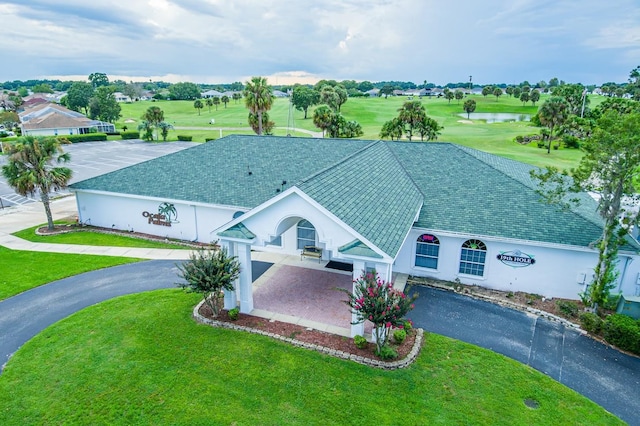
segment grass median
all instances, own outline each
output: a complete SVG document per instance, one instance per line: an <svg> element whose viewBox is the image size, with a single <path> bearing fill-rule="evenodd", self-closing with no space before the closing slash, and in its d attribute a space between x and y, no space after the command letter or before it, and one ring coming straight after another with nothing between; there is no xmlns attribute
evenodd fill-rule
<svg viewBox="0 0 640 426"><path fill-rule="evenodd" d="M199 296L172 289L121 297L87 308L48 328L26 344L12 357L0 379L0 425L55 424L233 424L237 425L274 424L382 424L623 424L619 420L592 402L535 370L487 350L437 335L428 334L421 354L413 365L403 370L383 371L298 348L265 337L196 324L190 315ZM524 400L536 400L538 408L528 408Z"/></svg>

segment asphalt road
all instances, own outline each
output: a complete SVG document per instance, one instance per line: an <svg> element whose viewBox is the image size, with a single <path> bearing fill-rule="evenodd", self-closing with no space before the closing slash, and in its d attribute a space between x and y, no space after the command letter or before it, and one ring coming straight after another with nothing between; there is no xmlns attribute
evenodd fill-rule
<svg viewBox="0 0 640 426"><path fill-rule="evenodd" d="M416 325L427 331L447 336L495 351L536 369L592 400L631 425L640 425L640 358L626 355L559 323L454 293L427 287L413 287L420 295L410 316Z"/></svg>
<svg viewBox="0 0 640 426"><path fill-rule="evenodd" d="M623 354L558 323L454 293L426 287L415 287L420 295L410 316L416 325L428 331L444 335L489 349L537 369L589 398L633 426L640 424L640 359ZM155 260L119 266L78 275L41 286L0 302L0 362L3 366L19 347L45 328L81 309L116 296L176 286L178 270L174 261ZM271 264L253 261L254 280L268 268Z"/></svg>
<svg viewBox="0 0 640 426"><path fill-rule="evenodd" d="M71 168L73 172L73 176L69 183L73 183L122 168L197 145L197 143L185 142L150 143L139 140L124 140L120 141L89 142L66 145L62 149L71 155L71 161L64 166ZM0 174L0 208L7 207L17 204L24 204L34 201L29 197L17 195ZM6 164L7 158L0 155L0 166ZM39 195L33 196L39 200Z"/></svg>

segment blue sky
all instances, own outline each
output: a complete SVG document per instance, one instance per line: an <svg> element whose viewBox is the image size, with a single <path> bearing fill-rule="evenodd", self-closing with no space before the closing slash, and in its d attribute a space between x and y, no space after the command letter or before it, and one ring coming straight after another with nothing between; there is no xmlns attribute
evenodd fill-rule
<svg viewBox="0 0 640 426"><path fill-rule="evenodd" d="M380 81L394 80L437 83L468 81L471 74L474 83L518 83L526 79L532 83L556 77L564 81L597 84L611 81L626 82L630 71L640 64L640 1L636 0L534 0L315 0L129 0L125 1L99 0L0 0L0 81L39 78L84 79L92 72L105 72L111 80L118 78L137 81L160 80L173 82L222 83L247 80L252 75L268 76L270 84L288 84L294 81L313 82L321 78Z"/></svg>

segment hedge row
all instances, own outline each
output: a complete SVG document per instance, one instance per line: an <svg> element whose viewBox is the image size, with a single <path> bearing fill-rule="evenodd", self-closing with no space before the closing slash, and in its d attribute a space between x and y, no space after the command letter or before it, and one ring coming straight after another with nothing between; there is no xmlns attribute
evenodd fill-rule
<svg viewBox="0 0 640 426"><path fill-rule="evenodd" d="M192 136L178 135L177 136L178 140L181 141L192 141Z"/></svg>
<svg viewBox="0 0 640 426"><path fill-rule="evenodd" d="M623 350L631 352L640 355L640 320L636 320L628 316L620 314L612 314L603 319L592 313L583 313L580 318L582 328L590 333L601 336L609 343Z"/></svg>
<svg viewBox="0 0 640 426"><path fill-rule="evenodd" d="M123 140L136 139L140 139L140 132L138 131L122 131L124 132L120 132L121 137Z"/></svg>
<svg viewBox="0 0 640 426"><path fill-rule="evenodd" d="M103 133L89 133L87 134L76 134L72 135L58 136L62 139L67 139L69 142L74 143L86 142L95 141L107 141L107 134Z"/></svg>

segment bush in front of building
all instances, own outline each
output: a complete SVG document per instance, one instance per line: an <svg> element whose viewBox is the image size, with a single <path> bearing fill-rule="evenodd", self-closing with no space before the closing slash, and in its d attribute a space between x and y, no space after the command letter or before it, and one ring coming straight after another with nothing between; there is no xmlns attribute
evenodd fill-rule
<svg viewBox="0 0 640 426"><path fill-rule="evenodd" d="M603 320L597 315L595 313L585 312L580 315L580 322L582 329L590 333L598 335L601 333L602 329Z"/></svg>
<svg viewBox="0 0 640 426"><path fill-rule="evenodd" d="M360 349L363 349L367 347L368 343L367 339L363 336L359 335L355 335L353 339L355 346Z"/></svg>
<svg viewBox="0 0 640 426"><path fill-rule="evenodd" d="M140 139L140 132L138 131L124 131L120 132L121 139L125 140L136 139Z"/></svg>
<svg viewBox="0 0 640 426"><path fill-rule="evenodd" d="M606 318L603 325L603 338L609 343L619 348L636 354L640 354L640 321L625 315L619 314L613 314Z"/></svg>
<svg viewBox="0 0 640 426"><path fill-rule="evenodd" d="M192 136L181 135L177 135L178 140L181 141L192 141Z"/></svg>
<svg viewBox="0 0 640 426"><path fill-rule="evenodd" d="M72 135L58 136L59 139L65 139L72 143L76 143L96 141L107 141L107 134L103 133L90 133L88 134L77 134Z"/></svg>

